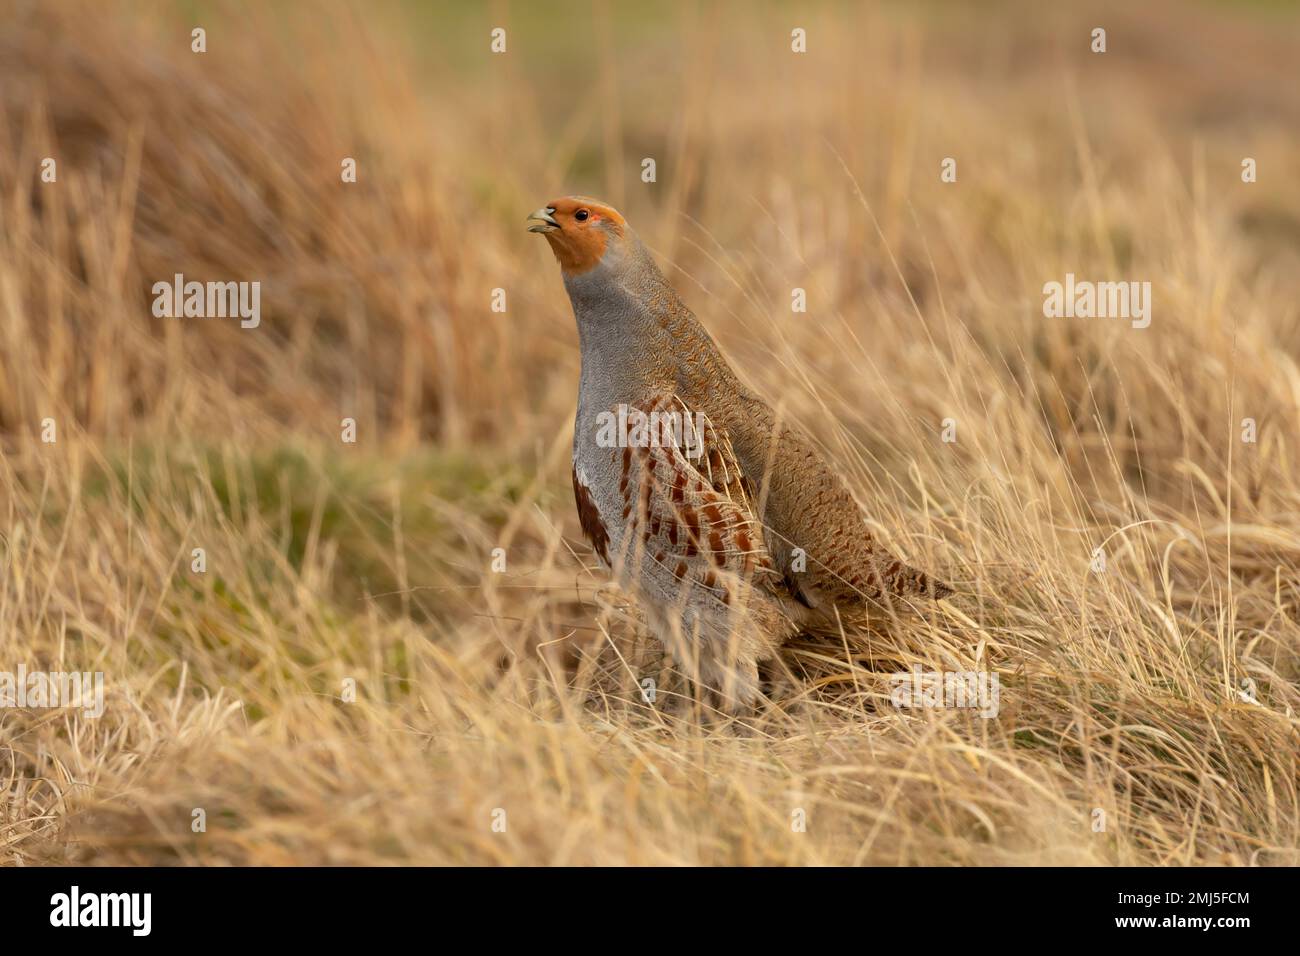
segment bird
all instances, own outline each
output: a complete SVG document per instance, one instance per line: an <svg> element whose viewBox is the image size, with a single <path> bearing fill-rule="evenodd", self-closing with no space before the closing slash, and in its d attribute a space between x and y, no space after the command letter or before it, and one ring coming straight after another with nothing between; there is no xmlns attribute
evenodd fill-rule
<svg viewBox="0 0 1300 956"><path fill-rule="evenodd" d="M770 404L743 383L702 324L681 299L623 215L606 203L581 195L553 200L526 217L527 230L544 236L556 258L577 324L580 364L571 479L581 531L603 566L639 601L650 629L682 669L732 713L752 711L762 695L759 665L775 657L781 645L801 632L833 632L883 606L938 600L953 594L951 586L891 555L873 535L853 494L803 428L782 419Z"/></svg>

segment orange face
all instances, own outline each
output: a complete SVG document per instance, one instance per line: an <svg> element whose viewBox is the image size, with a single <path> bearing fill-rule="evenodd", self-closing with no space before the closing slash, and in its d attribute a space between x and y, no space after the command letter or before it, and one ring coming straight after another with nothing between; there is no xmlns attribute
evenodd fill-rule
<svg viewBox="0 0 1300 956"><path fill-rule="evenodd" d="M591 269L602 259L611 240L616 241L622 237L625 220L617 211L602 203L585 197L566 197L551 202L528 217L529 231L544 234L565 274L581 274Z"/></svg>

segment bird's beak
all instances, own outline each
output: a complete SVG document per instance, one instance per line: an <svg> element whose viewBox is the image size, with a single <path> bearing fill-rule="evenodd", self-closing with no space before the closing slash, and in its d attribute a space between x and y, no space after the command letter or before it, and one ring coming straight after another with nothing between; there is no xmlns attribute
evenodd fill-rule
<svg viewBox="0 0 1300 956"><path fill-rule="evenodd" d="M555 209L551 207L542 207L530 214L527 218L529 232L542 233L547 233L560 229L560 224L552 217Z"/></svg>

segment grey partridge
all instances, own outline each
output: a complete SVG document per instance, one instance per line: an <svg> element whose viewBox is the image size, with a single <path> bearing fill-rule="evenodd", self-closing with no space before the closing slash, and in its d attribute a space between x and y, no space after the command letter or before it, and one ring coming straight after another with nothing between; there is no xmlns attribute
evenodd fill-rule
<svg viewBox="0 0 1300 956"><path fill-rule="evenodd" d="M550 202L529 217L529 230L543 234L558 260L579 330L581 365L573 454L573 484L581 528L602 563L637 597L656 636L691 677L719 693L729 710L751 708L761 692L757 663L773 656L781 643L802 630L827 631L899 599L946 597L952 588L890 555L871 535L856 501L804 431L778 419L771 406L741 383L703 326L680 299L633 230L616 210L592 198L568 197Z"/></svg>

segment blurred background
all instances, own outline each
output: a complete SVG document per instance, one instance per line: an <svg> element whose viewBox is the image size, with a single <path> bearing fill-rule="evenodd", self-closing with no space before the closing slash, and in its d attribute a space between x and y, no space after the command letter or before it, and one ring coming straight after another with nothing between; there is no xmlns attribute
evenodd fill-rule
<svg viewBox="0 0 1300 956"><path fill-rule="evenodd" d="M1244 277L1293 278L1300 223L1294 134L1300 93L1285 78L1298 44L1294 5L1281 3L1016 4L1012 3L727 4L506 3L254 4L41 4L5 3L3 79L7 310L0 428L15 433L54 409L94 432L123 435L144 424L250 413L332 429L341 409L355 413L373 438L457 444L509 440L534 409L558 421L572 399L576 354L571 319L545 248L519 227L526 212L559 193L592 193L622 209L742 362L760 378L774 354L811 353L829 384L852 356L824 346L828 336L884 334L928 349L932 338L911 315L882 328L881 309L910 291L929 315L941 289L948 309L992 352L1048 344L1039 312L1042 282L1088 265L1171 284L1231 233ZM267 324L253 335L223 323L153 320L149 286L179 271L195 279L260 279ZM792 285L809 289L811 314L796 321L786 315ZM1295 309L1271 316L1271 329L1295 348ZM61 189L41 189L39 161L57 156ZM1243 155L1259 160L1259 181L1246 189L1237 174ZM940 160L958 160L956 188L939 182ZM1186 308L1161 294L1166 332ZM1090 53L1093 26L1108 29L1108 52ZM358 182L340 182L341 157L358 160ZM207 53L190 52L192 26L207 30ZM791 53L790 30L807 30L808 53ZM490 30L506 29L507 53L490 53ZM495 287L507 289L507 313L487 309ZM657 183L640 182L644 157L657 160ZM1144 336L1099 336L1126 351Z"/></svg>

